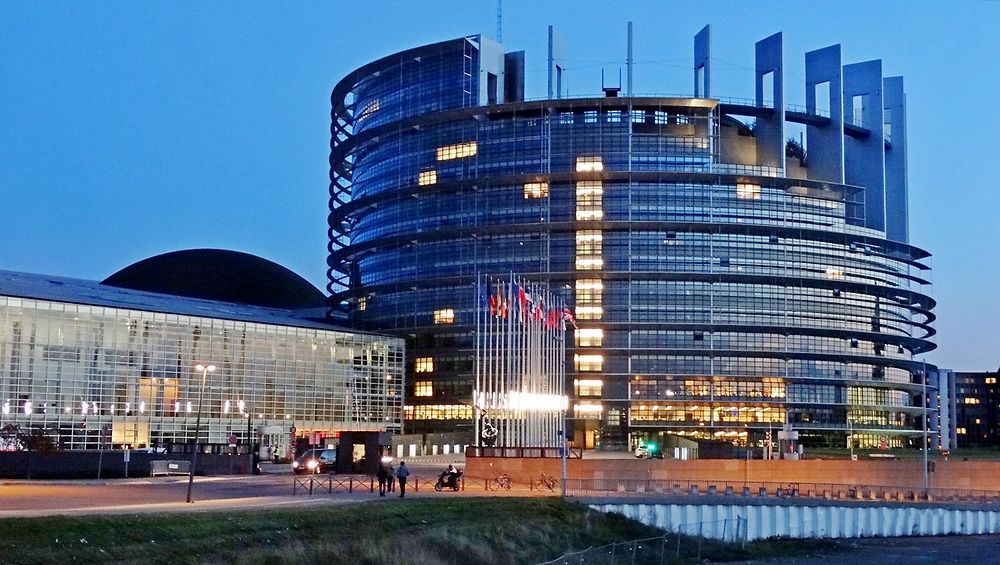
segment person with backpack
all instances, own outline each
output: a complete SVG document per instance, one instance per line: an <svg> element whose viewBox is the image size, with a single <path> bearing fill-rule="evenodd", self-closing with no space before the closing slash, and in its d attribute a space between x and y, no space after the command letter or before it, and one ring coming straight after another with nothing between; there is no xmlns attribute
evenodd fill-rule
<svg viewBox="0 0 1000 565"><path fill-rule="evenodd" d="M400 496L401 498L405 496L405 490L407 479L410 473L408 468L405 466L405 462L401 461L398 468L395 473L396 478L398 479L400 491Z"/></svg>

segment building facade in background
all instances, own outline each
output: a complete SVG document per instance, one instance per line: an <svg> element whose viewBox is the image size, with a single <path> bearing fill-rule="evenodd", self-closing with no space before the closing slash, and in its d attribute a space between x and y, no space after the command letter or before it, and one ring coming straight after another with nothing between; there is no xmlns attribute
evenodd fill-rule
<svg viewBox="0 0 1000 565"><path fill-rule="evenodd" d="M572 439L578 446L620 450L666 434L758 443L767 431L789 422L805 443L844 446L849 434L857 446L917 444L920 436L922 368L913 356L933 349L926 252L908 244L905 108L902 77L882 77L880 60L843 65L839 44L805 54L806 107L786 105L781 33L756 43L753 98L720 98L712 89L708 27L695 37L694 88L691 96L632 96L630 65L624 93L609 87L601 96L562 97L565 59L550 27L547 99L524 100L525 57L479 34L415 48L371 62L346 76L333 90L329 286L331 312L348 311L352 325L408 339L405 419L409 433L472 430L476 275L504 276L512 272L543 284L570 304L579 325L566 343Z"/></svg>
<svg viewBox="0 0 1000 565"><path fill-rule="evenodd" d="M983 448L1000 446L1000 386L998 382L1000 371L988 372L959 372L954 372L956 414L955 419L957 447L964 448Z"/></svg>
<svg viewBox="0 0 1000 565"><path fill-rule="evenodd" d="M41 431L63 449L138 448L194 442L197 412L202 407L200 443L229 445L234 435L240 445L260 440L271 454L288 456L299 437L318 437L331 444L340 432L401 432L403 340L342 329L323 319L323 294L304 280L276 264L240 253L203 250L168 254L138 263L101 282L0 271L0 424ZM203 401L199 392L202 374L194 367L200 363L217 367L207 377Z"/></svg>

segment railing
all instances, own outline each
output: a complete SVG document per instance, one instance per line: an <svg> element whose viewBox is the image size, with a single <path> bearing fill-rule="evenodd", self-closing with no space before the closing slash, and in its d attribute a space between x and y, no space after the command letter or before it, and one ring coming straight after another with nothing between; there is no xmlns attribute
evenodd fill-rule
<svg viewBox="0 0 1000 565"><path fill-rule="evenodd" d="M465 453L466 458L473 457L522 458L560 458L562 455L559 447L482 447L468 446ZM567 458L578 459L583 457L583 448L568 448L567 454Z"/></svg>
<svg viewBox="0 0 1000 565"><path fill-rule="evenodd" d="M925 489L909 486L871 485L853 484L750 481L692 481L645 479L567 479L567 493L576 496L654 496L658 495L677 496L711 496L716 495L746 497L797 498L862 501L933 502L960 502L1000 504L1000 492L988 490L936 488Z"/></svg>
<svg viewBox="0 0 1000 565"><path fill-rule="evenodd" d="M746 519L738 515L732 520L696 522L676 525L676 531L660 536L612 543L579 551L567 553L555 559L537 564L540 565L601 564L613 565L618 564L658 564L685 561L692 559L696 562L701 562L702 552L702 545L705 539L700 532L708 526L717 527L719 523L724 534L721 541L745 545Z"/></svg>

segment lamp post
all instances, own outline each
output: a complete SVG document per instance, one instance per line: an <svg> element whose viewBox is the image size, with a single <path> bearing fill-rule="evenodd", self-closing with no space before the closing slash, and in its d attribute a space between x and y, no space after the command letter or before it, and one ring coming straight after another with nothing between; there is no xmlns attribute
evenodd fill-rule
<svg viewBox="0 0 1000 565"><path fill-rule="evenodd" d="M193 503L192 496L193 479L199 451L200 451L198 442L200 433L200 424L207 374L215 371L216 365L204 365L200 363L195 366L196 370L200 371L202 375L199 394L196 422L194 448L195 450L192 459L189 471L189 481L187 491L186 503Z"/></svg>

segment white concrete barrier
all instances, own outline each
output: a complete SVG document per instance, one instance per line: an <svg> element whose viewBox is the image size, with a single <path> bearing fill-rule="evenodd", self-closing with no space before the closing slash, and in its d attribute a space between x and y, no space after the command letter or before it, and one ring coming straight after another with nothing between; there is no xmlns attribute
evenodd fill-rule
<svg viewBox="0 0 1000 565"><path fill-rule="evenodd" d="M1000 532L1000 512L993 510L980 510L936 507L916 507L768 505L662 504L617 504L592 504L592 508L605 512L613 512L665 530L729 541L762 539L781 536L796 538L835 538L925 536L955 534L983 534Z"/></svg>

